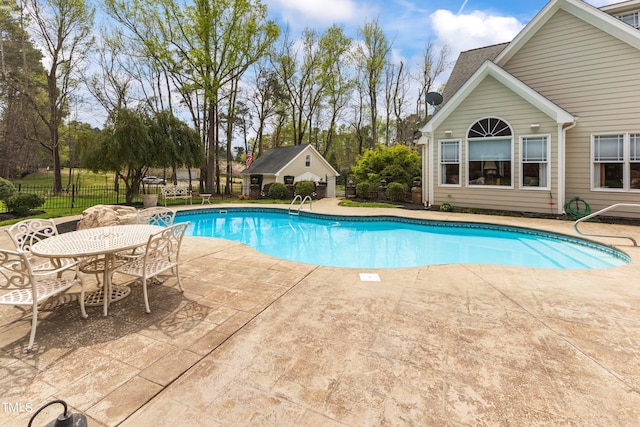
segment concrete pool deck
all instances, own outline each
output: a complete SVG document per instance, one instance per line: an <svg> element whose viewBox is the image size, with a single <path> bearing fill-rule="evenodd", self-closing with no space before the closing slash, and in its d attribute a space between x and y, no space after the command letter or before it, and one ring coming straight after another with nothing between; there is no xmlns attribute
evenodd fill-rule
<svg viewBox="0 0 640 427"><path fill-rule="evenodd" d="M150 289L151 315L144 312L139 286L133 285L131 296L113 304L109 317L103 317L99 307L88 308L89 318L81 320L76 302L41 313L33 352L25 353L30 325L30 311L0 306L0 426L25 426L35 410L56 398L66 401L73 412L85 413L91 426L363 426L451 426L510 425L627 426L640 424L640 249L627 240L598 238L592 240L615 245L633 258L627 266L593 270L559 270L483 265L445 265L397 269L343 269L284 261L260 253L244 245L218 239L186 237L181 259L184 294L178 293L174 278ZM396 215L428 219L486 222L535 228L575 236L572 222L567 221L400 210L338 207L335 198L313 202L313 212L341 215ZM625 234L640 240L640 226L587 223L580 228L594 233ZM60 404L42 411L35 426L47 424L63 410ZM0 248L13 246L0 226ZM361 273L378 275L380 281L361 281Z"/></svg>

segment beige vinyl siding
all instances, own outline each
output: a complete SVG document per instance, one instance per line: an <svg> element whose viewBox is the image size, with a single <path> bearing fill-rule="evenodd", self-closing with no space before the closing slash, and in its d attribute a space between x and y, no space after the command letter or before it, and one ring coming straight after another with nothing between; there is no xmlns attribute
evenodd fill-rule
<svg viewBox="0 0 640 427"><path fill-rule="evenodd" d="M569 112L580 117L577 126L567 133L566 168L566 200L578 196L586 200L595 211L615 203L640 203L640 192L631 192L591 191L591 156L590 147L592 134L635 132L640 131L640 82L638 71L640 67L640 51L574 16L560 9L506 64L499 64L507 71ZM624 211L616 211L611 215L622 215Z"/></svg>
<svg viewBox="0 0 640 427"><path fill-rule="evenodd" d="M431 171L431 178L434 183L434 204L438 205L444 202L448 202L458 207L520 211L524 212L553 213L557 206L548 204L552 200L557 202L557 125L554 121L493 78L489 76L474 90L456 110L435 130ZM482 187L468 187L466 143L466 135L470 126L478 120L489 116L500 118L509 124L513 130L512 175L512 188L500 188L489 185ZM519 146L521 135L550 135L551 155L549 166L551 170L551 191L543 190L520 189ZM439 163L438 152L438 141L444 139L461 139L461 187L438 186L438 174ZM533 123L541 124L537 132L533 132L529 126ZM451 138L444 133L448 130L452 131Z"/></svg>
<svg viewBox="0 0 640 427"><path fill-rule="evenodd" d="M325 179L325 175L333 175L332 171L326 167L323 159L317 155L314 151L307 149L299 155L288 165L282 171L278 178L278 182L283 182L285 175L299 176L307 172L313 173L323 179ZM305 160L307 155L311 155L311 163L310 167L305 167Z"/></svg>

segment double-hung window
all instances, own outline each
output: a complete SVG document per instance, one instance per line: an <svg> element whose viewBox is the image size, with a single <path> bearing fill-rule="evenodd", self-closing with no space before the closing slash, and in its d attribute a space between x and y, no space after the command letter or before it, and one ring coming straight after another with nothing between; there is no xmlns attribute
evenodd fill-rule
<svg viewBox="0 0 640 427"><path fill-rule="evenodd" d="M630 174L630 189L640 189L640 134L629 134L630 146L630 160L629 164Z"/></svg>
<svg viewBox="0 0 640 427"><path fill-rule="evenodd" d="M624 188L625 166L625 134L613 134L609 135L597 135L593 136L592 150L593 154L593 183L595 188L605 189L620 189Z"/></svg>
<svg viewBox="0 0 640 427"><path fill-rule="evenodd" d="M618 134L594 135L592 139L592 180L594 189L612 189L616 191L640 190L640 133L620 133Z"/></svg>
<svg viewBox="0 0 640 427"><path fill-rule="evenodd" d="M460 178L460 143L459 139L454 141L440 141L439 147L440 169L440 185L459 185L460 183L459 176Z"/></svg>
<svg viewBox="0 0 640 427"><path fill-rule="evenodd" d="M524 188L542 188L547 189L549 182L549 136L525 136L521 138L521 186Z"/></svg>
<svg viewBox="0 0 640 427"><path fill-rule="evenodd" d="M305 158L305 167L310 167L311 165L311 155L306 155Z"/></svg>

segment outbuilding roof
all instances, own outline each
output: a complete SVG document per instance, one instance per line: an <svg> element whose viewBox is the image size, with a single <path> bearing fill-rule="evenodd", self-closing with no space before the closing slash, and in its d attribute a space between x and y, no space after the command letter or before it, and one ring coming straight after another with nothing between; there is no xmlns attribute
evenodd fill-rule
<svg viewBox="0 0 640 427"><path fill-rule="evenodd" d="M252 162L249 168L244 170L241 174L276 174L299 155L303 151L309 146L308 144L306 145L299 145L280 147L270 149L264 154Z"/></svg>
<svg viewBox="0 0 640 427"><path fill-rule="evenodd" d="M273 175L278 175L292 162L306 151L311 154L312 152L320 159L320 163L335 176L339 176L339 174L325 158L310 144L302 144L304 145L285 146L270 149L264 154L258 158L251 164L249 168L241 172L242 175L252 174Z"/></svg>

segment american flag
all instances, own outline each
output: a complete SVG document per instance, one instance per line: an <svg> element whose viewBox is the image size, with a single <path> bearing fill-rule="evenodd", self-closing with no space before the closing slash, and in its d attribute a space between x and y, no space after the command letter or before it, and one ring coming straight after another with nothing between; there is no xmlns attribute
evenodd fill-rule
<svg viewBox="0 0 640 427"><path fill-rule="evenodd" d="M250 150L247 151L246 160L246 168L248 169L250 166L252 162L252 154Z"/></svg>

